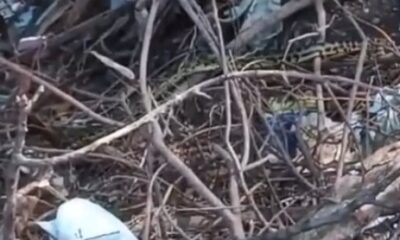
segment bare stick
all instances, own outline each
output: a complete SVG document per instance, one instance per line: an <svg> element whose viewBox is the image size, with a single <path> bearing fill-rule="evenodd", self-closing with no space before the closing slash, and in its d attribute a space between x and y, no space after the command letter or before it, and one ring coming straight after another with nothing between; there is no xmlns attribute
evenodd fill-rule
<svg viewBox="0 0 400 240"><path fill-rule="evenodd" d="M324 133L322 130L326 128L325 115L326 117L323 92L322 84L317 84L316 87L317 104L318 112L318 123L317 121L318 129L318 139L324 138L320 135ZM326 12L323 5L323 0L315 0L315 3L314 3L318 18L318 27L321 43L326 41ZM319 56L314 59L314 71L316 75L321 75L321 62L322 60L320 56ZM311 172L313 172L316 178L318 175L316 171L315 164L312 160L311 156L304 156L310 168ZM320 159L321 151L317 152L317 158Z"/></svg>
<svg viewBox="0 0 400 240"><path fill-rule="evenodd" d="M206 17L202 18L200 16L204 15L202 10L194 0L179 0L179 2L182 7L187 13L188 14L199 29L201 34L206 40L209 46L213 52L218 58L221 63L221 60L217 45L216 46L217 40L217 38L213 32L208 20ZM198 14L194 11L194 7L198 10Z"/></svg>
<svg viewBox="0 0 400 240"><path fill-rule="evenodd" d="M318 18L318 27L320 35L320 40L321 42L325 42L326 38L326 13L323 4L323 0L315 0L315 7L317 12ZM325 120L325 109L323 99L324 98L321 84L317 84L316 89L317 96L318 100L317 99L318 113L318 124L319 130L325 129L326 125ZM314 71L317 75L321 75L321 57L317 56L314 60Z"/></svg>
<svg viewBox="0 0 400 240"><path fill-rule="evenodd" d="M353 109L355 101L355 99L358 89L363 69L363 66L365 62L367 52L368 42L367 38L365 34L359 25L352 16L352 14L346 9L336 0L335 3L341 8L345 15L355 28L360 36L363 40L359 58L357 63L356 74L355 72L354 83L350 95L347 114L346 119L347 122L350 122L353 113ZM337 171L337 176L335 184L339 184L340 179L343 174L344 162L344 157L345 153L348 148L348 132L352 129L345 127L343 131L342 145Z"/></svg>
<svg viewBox="0 0 400 240"><path fill-rule="evenodd" d="M224 87L225 87L226 98L227 120L227 125L225 142L230 150L231 157L227 158L227 166L230 170L231 174L230 179L230 198L232 206L234 207L233 214L235 216L233 224L230 226L232 235L237 239L241 239L245 236L243 227L242 222L240 206L240 198L237 180L235 172L237 173L241 172L241 169L238 160L234 151L230 143L229 135L231 130L231 109L229 89L230 89L229 83L227 82ZM223 72L224 74L228 73L228 66L225 51L225 46L221 26L219 22L218 10L216 0L212 0L214 19L216 23L217 27L220 51L221 55L221 61ZM242 180L244 185L244 178L243 176L239 178ZM235 159L237 164L235 167ZM232 83L233 88L234 87L234 83ZM246 116L241 116L245 118L246 120ZM243 126L244 128L247 126Z"/></svg>
<svg viewBox="0 0 400 240"><path fill-rule="evenodd" d="M275 13L266 15L249 28L242 31L239 34L233 41L229 43L227 47L231 49L240 50L258 34L274 24L278 23L288 17L302 9L312 4L316 0L293 0L283 5L281 9Z"/></svg>
<svg viewBox="0 0 400 240"><path fill-rule="evenodd" d="M147 87L147 67L148 57L155 19L160 4L160 0L153 0L150 11L147 21L145 29L143 42L140 60L140 66L139 81L142 97L143 104L147 112L151 112L152 107L151 104L151 99ZM152 196L152 186L154 181L150 181L148 188L146 206L146 214L145 227L143 237L144 240L150 239L150 226L152 215L152 211L154 204ZM153 156L147 155L146 159L147 161L147 171L149 179L153 174L154 163L153 160ZM161 201L159 186L155 181L155 189L158 197ZM163 168L159 168L160 171Z"/></svg>
<svg viewBox="0 0 400 240"><path fill-rule="evenodd" d="M15 139L12 157L5 167L4 175L7 201L6 201L3 212L3 240L12 240L16 239L15 234L15 219L17 204L17 192L20 175L18 162L18 158L22 155L22 151L25 144L25 140L27 129L27 118L32 106L32 101L29 100L25 94L29 90L30 84L30 79L27 77L22 75L16 74L19 82L18 87L18 92L16 97L16 101L19 109L17 127L17 133Z"/></svg>

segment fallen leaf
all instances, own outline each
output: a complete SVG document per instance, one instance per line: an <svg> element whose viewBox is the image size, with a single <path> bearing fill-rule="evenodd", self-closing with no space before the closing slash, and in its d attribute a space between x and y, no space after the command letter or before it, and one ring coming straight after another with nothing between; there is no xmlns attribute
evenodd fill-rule
<svg viewBox="0 0 400 240"><path fill-rule="evenodd" d="M135 76L133 72L128 68L118 63L107 57L100 54L95 51L90 51L90 53L94 55L97 58L104 64L111 68L112 68L118 72L122 75L126 77L131 80L135 80Z"/></svg>

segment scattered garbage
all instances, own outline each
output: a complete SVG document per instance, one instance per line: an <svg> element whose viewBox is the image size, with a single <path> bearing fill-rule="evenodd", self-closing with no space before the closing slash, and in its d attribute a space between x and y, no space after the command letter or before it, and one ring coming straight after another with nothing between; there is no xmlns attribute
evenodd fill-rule
<svg viewBox="0 0 400 240"><path fill-rule="evenodd" d="M297 151L298 139L296 135L296 131L298 131L298 125L301 118L303 114L299 112L287 112L283 113L279 113L275 115L266 113L265 116L265 123L267 130L270 134L268 136L273 146L279 151L279 144L282 144L284 151L288 152L290 157L293 158L296 156Z"/></svg>
<svg viewBox="0 0 400 240"><path fill-rule="evenodd" d="M352 117L349 124L354 132L356 139L361 146L362 156L367 156L383 146L390 144L399 139L400 129L400 90L396 90L399 94L388 93L388 91L382 91L374 95L371 106L368 111L368 116L362 116L358 113L353 113ZM273 114L265 113L265 123L276 135L278 140L282 143L284 148L292 158L296 156L296 152L298 141L296 131L300 128L310 127L317 128L316 118L317 112L315 109L307 109L302 111L301 110L279 111ZM324 116L325 122L331 120ZM272 138L268 134L267 138ZM312 118L310 114L315 115Z"/></svg>
<svg viewBox="0 0 400 240"><path fill-rule="evenodd" d="M281 0L242 0L238 6L234 7L229 10L231 18L236 19L240 17L244 17L244 21L241 27L241 31L247 29L258 21L262 21L264 16L269 16L275 13L281 9ZM253 49L263 49L269 46L269 40L281 33L283 29L283 22L279 22L276 24L271 26L258 34L249 44Z"/></svg>
<svg viewBox="0 0 400 240"><path fill-rule="evenodd" d="M110 9L116 9L120 7L128 1L126 0L110 0Z"/></svg>
<svg viewBox="0 0 400 240"><path fill-rule="evenodd" d="M293 100L271 97L268 102L270 107L270 113L265 113L264 115L265 133L266 141L272 144L278 152L286 151L292 159L296 156L298 147L298 136L301 136L305 128L310 127L317 127L316 117L317 113L317 109L315 108L315 104L308 101L293 101ZM278 146L281 144L283 149Z"/></svg>
<svg viewBox="0 0 400 240"><path fill-rule="evenodd" d="M400 89L391 89L397 91L397 95L384 90L375 94L372 100L372 105L369 109L369 118L363 120L363 127L360 133L360 140L363 151L363 155L367 156L376 150L397 140L399 140L400 128Z"/></svg>
<svg viewBox="0 0 400 240"><path fill-rule="evenodd" d="M65 202L58 207L56 217L54 220L48 221L37 221L36 223L51 236L52 239L61 240L95 239L114 240L135 240L139 239L128 229L128 227L112 214L100 206L86 199L78 198L74 198Z"/></svg>

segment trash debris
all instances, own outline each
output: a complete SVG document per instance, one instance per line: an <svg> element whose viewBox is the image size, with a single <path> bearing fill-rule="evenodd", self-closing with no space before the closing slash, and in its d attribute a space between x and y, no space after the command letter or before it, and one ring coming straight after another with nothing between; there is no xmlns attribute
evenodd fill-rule
<svg viewBox="0 0 400 240"><path fill-rule="evenodd" d="M272 14L281 9L281 0L242 0L239 5L230 9L229 11L232 19L236 19L244 15L245 19L241 27L241 30L244 30L255 24L255 22L260 21L267 15ZM280 22L268 28L264 31L259 33L249 44L253 49L264 49L268 44L268 40L274 37L280 33L283 29L283 24L284 23Z"/></svg>
<svg viewBox="0 0 400 240"><path fill-rule="evenodd" d="M128 227L112 214L100 206L88 200L80 198L75 198L65 202L59 206L55 219L50 221L37 221L36 223L51 236L52 239L63 240L93 239L116 240L137 240L137 238L128 228Z"/></svg>
<svg viewBox="0 0 400 240"><path fill-rule="evenodd" d="M297 130L302 136L301 132L307 127L316 127L317 125L316 119L317 111L315 108L315 100L312 104L310 101L296 101L272 97L268 101L271 113L265 113L264 117L266 130L266 137L279 152L280 148L276 144L277 139L282 145L284 150L288 152L290 157L294 158L296 155L298 144ZM270 132L271 129L274 132ZM275 134L277 138L273 136Z"/></svg>
<svg viewBox="0 0 400 240"><path fill-rule="evenodd" d="M370 118L363 121L363 126L360 132L360 140L363 151L363 155L366 156L385 145L392 143L397 140L399 140L400 126L400 89L391 89L397 91L399 95L390 94L384 91L375 94L372 100L372 105L369 109Z"/></svg>
<svg viewBox="0 0 400 240"><path fill-rule="evenodd" d="M116 9L120 7L128 1L126 0L110 0L110 9Z"/></svg>
<svg viewBox="0 0 400 240"><path fill-rule="evenodd" d="M296 156L296 152L298 143L298 139L296 135L297 127L302 116L302 114L298 112L286 112L284 113L279 113L275 115L269 114L265 114L265 123L268 130L271 129L273 134L275 134L278 141L282 144L285 151L288 152L290 157L293 158ZM274 143L273 145L277 146L276 140L274 136L269 136L271 142ZM276 147L278 150L280 148Z"/></svg>

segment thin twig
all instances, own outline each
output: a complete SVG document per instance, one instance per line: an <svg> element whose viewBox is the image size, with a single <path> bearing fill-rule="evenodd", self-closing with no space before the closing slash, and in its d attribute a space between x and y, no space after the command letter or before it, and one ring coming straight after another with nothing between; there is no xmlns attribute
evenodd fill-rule
<svg viewBox="0 0 400 240"><path fill-rule="evenodd" d="M229 167L230 183L229 187L230 189L230 198L232 202L233 211L232 209L232 211L235 216L237 216L236 221L235 227L239 228L237 229L233 229L233 233L235 234L236 239L243 239L245 235L244 232L242 223L240 203L241 203L240 198L239 186L237 182L237 179L238 171L235 171L236 167L235 166L234 161L230 155L230 153L225 150L220 146L216 144L213 144L213 148L219 155L223 157L227 163L228 169Z"/></svg>
<svg viewBox="0 0 400 240"><path fill-rule="evenodd" d="M27 121L28 115L31 110L33 101L29 100L26 95L30 87L31 79L23 75L15 74L18 78L18 92L16 98L16 102L19 109L18 116L17 129L12 156L10 160L6 165L6 170L4 171L5 189L7 199L3 211L3 240L12 240L16 239L15 232L15 222L17 203L17 193L20 175L18 160L22 154L23 149L25 145L25 141L27 129ZM39 91L35 96L40 95Z"/></svg>
<svg viewBox="0 0 400 240"><path fill-rule="evenodd" d="M194 0L179 0L179 2L182 7L187 13L188 14L199 29L201 34L206 40L209 46L213 52L218 58L220 63L221 61L219 52L216 42L217 44L217 38L213 32L208 29L212 30L208 20L206 17L202 18L200 17L204 15L204 14L202 10ZM195 11L194 7L197 9L198 13L197 15Z"/></svg>
<svg viewBox="0 0 400 240"><path fill-rule="evenodd" d="M297 0L295 1L290 1L282 6L280 10L272 14L267 14L254 24L250 27L241 31L237 37L233 41L229 43L227 47L230 49L239 50L243 50L244 46L253 39L255 36L269 27L274 25L287 18L297 12L311 5L315 0Z"/></svg>
<svg viewBox="0 0 400 240"><path fill-rule="evenodd" d="M146 112L151 112L152 108L150 94L147 88L147 76L148 56L150 48L151 39L152 39L154 23L156 18L157 12L160 5L161 0L153 0L152 3L149 15L147 19L144 35L142 48L140 60L140 65L139 82L142 95L142 99ZM147 172L148 176L151 180L148 188L146 206L146 222L143 239L147 240L150 239L150 226L152 214L152 211L154 204L152 196L152 188L154 180L153 175L154 163L154 159L152 154L148 154L146 158L147 162ZM158 202L160 205L162 200L160 187L156 181L155 184L155 190ZM164 225L160 221L160 226L162 229L161 233L163 238L167 237L166 236Z"/></svg>
<svg viewBox="0 0 400 240"><path fill-rule="evenodd" d="M153 202L152 198L153 194L153 187L156 183L156 179L157 179L161 172L166 166L166 164L163 164L157 169L151 177L147 191L146 208L146 215L145 226L143 235L143 239L145 240L149 239L150 233L151 223L153 206Z"/></svg>
<svg viewBox="0 0 400 240"><path fill-rule="evenodd" d="M320 41L325 43L326 39L326 12L323 5L323 0L315 0L315 7L317 12L318 18L318 27L320 35ZM317 84L316 89L317 96L318 100L317 99L318 113L318 125L319 129L318 130L324 129L326 128L325 117L325 110L323 98L324 100L324 98L321 84ZM321 57L317 56L314 60L314 70L315 74L320 75L321 75ZM323 131L318 131L321 132Z"/></svg>
<svg viewBox="0 0 400 240"><path fill-rule="evenodd" d="M153 31L153 26L155 19L156 15L160 2L159 0L152 0L152 4L148 18L144 35L142 50L140 58L140 64L139 81L140 87L142 94L142 99L146 112L150 112L152 107L151 104L151 98L149 97L146 77L147 79L147 69L148 55L150 47L151 39Z"/></svg>
<svg viewBox="0 0 400 240"><path fill-rule="evenodd" d="M324 133L322 130L326 128L325 116L326 117L324 101L323 90L322 86L327 84L323 83L324 84L317 84L316 87L317 102L318 114L318 120L317 124L318 128L318 140L324 137L320 135ZM315 0L314 4L317 12L318 26L318 30L320 38L320 42L326 42L326 27L327 29L326 12L323 4L323 0ZM314 59L314 71L316 75L321 75L321 62L322 60L320 56L319 56ZM308 163L311 173L312 171L316 178L319 174L313 166L315 166L313 162L311 162L310 156L306 156L307 154L305 152L305 160L306 158ZM317 159L321 159L321 150L318 153Z"/></svg>
<svg viewBox="0 0 400 240"><path fill-rule="evenodd" d="M368 42L367 38L365 34L359 25L352 16L352 14L340 4L338 0L335 0L335 2L341 9L345 15L355 28L362 39L362 46L357 64L356 71L354 79L354 83L350 93L350 97L348 107L346 119L347 122L350 122L352 117L355 100L356 95L358 90L358 85L361 81L361 75L363 70L363 66L365 62L367 52ZM343 131L342 146L339 160L337 170L337 176L335 184L339 184L340 178L342 177L344 169L344 156L348 147L348 137L349 139L348 133L351 128L345 127Z"/></svg>
<svg viewBox="0 0 400 240"><path fill-rule="evenodd" d="M230 179L230 197L232 206L234 207L233 214L235 216L233 224L230 226L232 235L237 239L241 239L245 237L242 222L240 206L240 197L236 175L234 170L241 171L235 167L234 161L230 156L227 160L228 162L227 166L230 170L231 174ZM224 40L221 26L219 22L218 10L216 0L212 0L214 19L216 23L217 27L221 62L223 71L224 74L228 73L228 66L226 57ZM227 122L226 136L225 140L228 146L232 149L229 139L229 134L231 130L231 116L227 117ZM231 110L230 101L230 95L229 93L230 83L225 84L225 91L227 94L227 103L226 101L227 112L230 115ZM235 154L232 150L230 153L234 156ZM243 180L245 178L240 178Z"/></svg>

